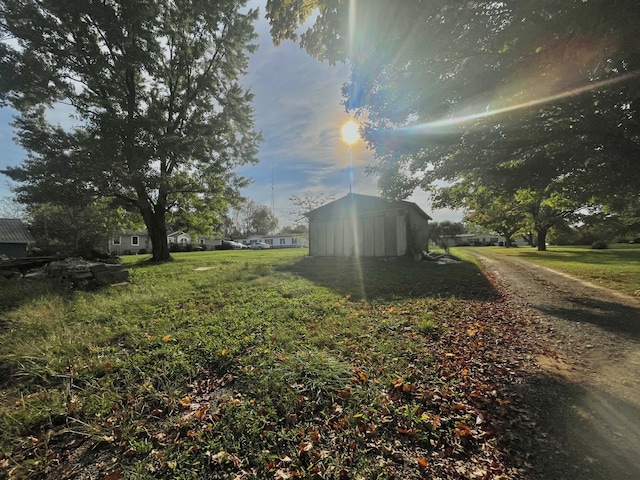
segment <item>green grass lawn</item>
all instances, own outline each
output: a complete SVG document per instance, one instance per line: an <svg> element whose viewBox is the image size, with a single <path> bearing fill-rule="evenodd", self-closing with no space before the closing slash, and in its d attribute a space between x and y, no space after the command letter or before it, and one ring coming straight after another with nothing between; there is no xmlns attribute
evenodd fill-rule
<svg viewBox="0 0 640 480"><path fill-rule="evenodd" d="M584 280L631 295L640 296L640 245L634 244L616 244L607 249L598 250L585 246L548 246L546 251L540 252L535 249L523 247L506 249L499 247L491 247L483 248L478 252L484 255L500 255L513 256L553 269L564 272ZM464 253L464 248L458 250Z"/></svg>
<svg viewBox="0 0 640 480"><path fill-rule="evenodd" d="M488 408L503 408L501 387L491 380L492 366L500 354L491 351L505 335L477 316L478 308L494 294L474 264L439 265L405 260L308 258L304 249L284 250L195 252L174 255L174 263L147 265L144 257L124 257L131 283L93 292L65 291L50 282L4 281L0 286L0 476L9 471L7 478L67 478L71 471L93 465L110 478L386 478L420 476L427 466L434 471L463 458L476 466L476 456L492 456L485 462L496 475L508 468L495 460L500 442L493 441L497 423L475 423ZM481 369L471 369L480 362L489 362Z"/></svg>

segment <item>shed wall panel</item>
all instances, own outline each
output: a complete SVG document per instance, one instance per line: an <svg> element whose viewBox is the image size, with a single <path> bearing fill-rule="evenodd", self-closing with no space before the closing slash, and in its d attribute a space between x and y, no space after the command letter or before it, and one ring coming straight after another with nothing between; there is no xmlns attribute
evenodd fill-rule
<svg viewBox="0 0 640 480"><path fill-rule="evenodd" d="M345 256L345 219L339 219L334 222L334 228L335 232L334 237L334 255L339 256Z"/></svg>
<svg viewBox="0 0 640 480"><path fill-rule="evenodd" d="M396 220L397 216L393 215L388 215L384 217L384 238L385 256L397 256L397 243Z"/></svg>
<svg viewBox="0 0 640 480"><path fill-rule="evenodd" d="M384 216L378 216L374 218L374 243L375 247L374 256L385 256L385 220Z"/></svg>
<svg viewBox="0 0 640 480"><path fill-rule="evenodd" d="M357 237L355 241L356 249L356 256L363 256L365 251L364 244L364 220L360 218L356 220L356 233Z"/></svg>
<svg viewBox="0 0 640 480"><path fill-rule="evenodd" d="M357 227L357 225L349 219L345 219L343 224L344 232L344 255L349 256L356 256L356 247L355 242L356 236L356 232L354 231Z"/></svg>
<svg viewBox="0 0 640 480"><path fill-rule="evenodd" d="M335 255L335 236L336 232L335 225L336 221L330 221L326 223L327 227L326 229L325 246L325 255L331 256Z"/></svg>
<svg viewBox="0 0 640 480"><path fill-rule="evenodd" d="M326 243L327 233L328 227L327 222L319 222L318 227L318 233L317 237L318 243L317 249L318 251L317 255L322 256L327 254Z"/></svg>
<svg viewBox="0 0 640 480"><path fill-rule="evenodd" d="M318 256L318 239L319 235L318 228L318 222L310 222L309 229L309 254L312 256Z"/></svg>
<svg viewBox="0 0 640 480"><path fill-rule="evenodd" d="M413 212L409 212L409 217L411 224L411 228L412 232L415 237L414 240L416 244L416 247L424 251L428 251L428 221L422 217Z"/></svg>
<svg viewBox="0 0 640 480"><path fill-rule="evenodd" d="M363 254L365 256L375 256L375 219L370 217L364 217L363 220L363 241L364 245Z"/></svg>
<svg viewBox="0 0 640 480"><path fill-rule="evenodd" d="M407 215L396 216L396 225L397 247L397 255L400 256L408 254L407 249Z"/></svg>

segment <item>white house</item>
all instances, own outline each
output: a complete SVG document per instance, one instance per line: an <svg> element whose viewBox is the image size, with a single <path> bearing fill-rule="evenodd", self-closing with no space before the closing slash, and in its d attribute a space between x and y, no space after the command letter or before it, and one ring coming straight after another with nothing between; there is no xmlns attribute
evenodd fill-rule
<svg viewBox="0 0 640 480"><path fill-rule="evenodd" d="M177 232L172 232L167 235L167 239L169 246L176 244L181 246L185 246L191 244L191 238L188 233L180 231L175 231Z"/></svg>
<svg viewBox="0 0 640 480"><path fill-rule="evenodd" d="M238 240L242 243L248 246L258 242L265 242L273 248L289 248L308 247L308 242L306 236L298 234L288 234L286 235L254 235L247 238Z"/></svg>
<svg viewBox="0 0 640 480"><path fill-rule="evenodd" d="M506 241L505 237L496 233L470 233L468 234L460 234L452 236L448 236L443 238L449 247L456 246L504 246ZM512 244L516 246L529 246L529 243L521 236L512 237Z"/></svg>
<svg viewBox="0 0 640 480"><path fill-rule="evenodd" d="M152 249L152 245L150 237L146 230L142 230L138 231L134 230L124 230L126 231L114 234L110 239L107 246L107 253L110 254L120 255L139 254L151 253Z"/></svg>

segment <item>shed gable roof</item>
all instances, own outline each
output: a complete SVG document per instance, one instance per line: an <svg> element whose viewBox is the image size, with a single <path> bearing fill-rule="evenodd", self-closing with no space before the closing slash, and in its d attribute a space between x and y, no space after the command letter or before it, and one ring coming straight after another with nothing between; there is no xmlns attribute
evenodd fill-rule
<svg viewBox="0 0 640 480"><path fill-rule="evenodd" d="M346 216L353 211L360 215L370 212L400 210L411 210L415 212L426 220L432 220L432 218L417 205L415 203L402 200L390 200L380 197L350 193L341 198L317 208L305 214L310 220L317 218L333 218Z"/></svg>
<svg viewBox="0 0 640 480"><path fill-rule="evenodd" d="M35 241L33 237L22 222L20 219L12 219L0 218L0 243L12 243L25 244L34 243Z"/></svg>

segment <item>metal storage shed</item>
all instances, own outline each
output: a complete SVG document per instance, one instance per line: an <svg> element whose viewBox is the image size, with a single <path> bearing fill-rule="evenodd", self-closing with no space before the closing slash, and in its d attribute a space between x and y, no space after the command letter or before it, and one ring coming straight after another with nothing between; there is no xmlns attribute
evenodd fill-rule
<svg viewBox="0 0 640 480"><path fill-rule="evenodd" d="M306 214L309 219L309 252L311 256L374 256L387 257L409 255L428 250L428 222L432 218L414 203L405 201L394 201L373 196L350 193L346 196L311 211Z"/></svg>

